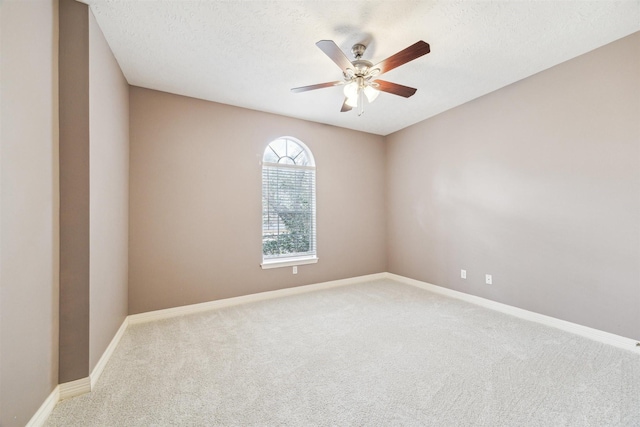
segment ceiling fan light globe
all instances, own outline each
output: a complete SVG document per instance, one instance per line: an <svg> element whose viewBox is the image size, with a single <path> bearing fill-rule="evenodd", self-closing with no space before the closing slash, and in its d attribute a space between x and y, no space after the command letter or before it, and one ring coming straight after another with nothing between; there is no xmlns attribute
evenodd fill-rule
<svg viewBox="0 0 640 427"><path fill-rule="evenodd" d="M353 81L345 86L343 90L344 94L347 98L357 98L358 90L358 86L357 82Z"/></svg>
<svg viewBox="0 0 640 427"><path fill-rule="evenodd" d="M364 93L367 98L368 102L371 103L377 98L380 92L378 90L371 86L366 86L364 89Z"/></svg>
<svg viewBox="0 0 640 427"><path fill-rule="evenodd" d="M356 108L358 105L358 98L357 94L351 97L347 97L347 98L345 102L347 105L353 108Z"/></svg>

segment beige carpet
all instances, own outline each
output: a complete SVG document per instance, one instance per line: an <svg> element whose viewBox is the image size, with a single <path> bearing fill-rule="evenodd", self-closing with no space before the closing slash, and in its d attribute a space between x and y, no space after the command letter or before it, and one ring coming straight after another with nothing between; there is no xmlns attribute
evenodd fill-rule
<svg viewBox="0 0 640 427"><path fill-rule="evenodd" d="M383 280L231 307L198 314L129 327L92 393L59 402L48 422L47 426L492 426L640 426L640 355L389 280Z"/></svg>

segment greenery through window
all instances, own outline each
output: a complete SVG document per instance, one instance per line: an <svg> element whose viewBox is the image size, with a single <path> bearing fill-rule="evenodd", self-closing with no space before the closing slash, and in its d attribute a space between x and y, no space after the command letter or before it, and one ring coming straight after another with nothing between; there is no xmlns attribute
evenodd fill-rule
<svg viewBox="0 0 640 427"><path fill-rule="evenodd" d="M265 262L291 258L316 257L315 196L315 166L312 154L302 142L289 137L282 137L270 143L265 150L263 157L262 172L262 238L263 258Z"/></svg>

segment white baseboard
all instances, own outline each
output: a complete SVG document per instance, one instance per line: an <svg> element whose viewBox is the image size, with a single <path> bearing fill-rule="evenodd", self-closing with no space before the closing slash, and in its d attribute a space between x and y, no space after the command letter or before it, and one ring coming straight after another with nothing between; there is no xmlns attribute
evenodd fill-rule
<svg viewBox="0 0 640 427"><path fill-rule="evenodd" d="M28 423L26 427L38 427L43 426L58 402L65 399L91 392L103 371L123 335L128 325L127 317L125 319L91 373L90 376L76 380L60 384L54 389Z"/></svg>
<svg viewBox="0 0 640 427"><path fill-rule="evenodd" d="M60 384L59 386L59 400L62 400L90 392L94 387L123 335L128 325L128 318L125 319L89 376L84 378Z"/></svg>
<svg viewBox="0 0 640 427"><path fill-rule="evenodd" d="M92 390L95 386L104 369L117 346L118 345L128 326L128 317L126 317L118 330L96 365L90 375L90 389Z"/></svg>
<svg viewBox="0 0 640 427"><path fill-rule="evenodd" d="M60 399L60 389L57 385L40 407L32 417L25 427L38 427L43 426L52 412L56 405Z"/></svg>
<svg viewBox="0 0 640 427"><path fill-rule="evenodd" d="M60 392L59 395L59 400L62 400L90 392L91 390L91 384L90 377L86 377L76 380L72 381L63 383L59 385Z"/></svg>
<svg viewBox="0 0 640 427"><path fill-rule="evenodd" d="M603 331L541 314L505 304L461 292L424 282L390 273L384 273L387 278L393 280L446 296L466 301L483 307L548 326L552 327L599 342L635 352L640 352L640 348L636 340Z"/></svg>
<svg viewBox="0 0 640 427"><path fill-rule="evenodd" d="M253 302L300 294L314 291L364 282L374 280L386 278L387 273L377 273L374 274L320 283L264 292L219 300L147 312L128 316L128 324L134 324L148 322L207 311L224 307L228 307Z"/></svg>

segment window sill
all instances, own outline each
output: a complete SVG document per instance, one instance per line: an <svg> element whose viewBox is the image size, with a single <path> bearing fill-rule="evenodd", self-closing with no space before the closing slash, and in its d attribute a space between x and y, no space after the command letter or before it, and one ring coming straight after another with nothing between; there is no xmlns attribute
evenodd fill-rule
<svg viewBox="0 0 640 427"><path fill-rule="evenodd" d="M314 264L318 262L318 258L314 256L312 257L283 258L266 260L261 263L262 269L268 269L286 267L302 265L309 264Z"/></svg>

